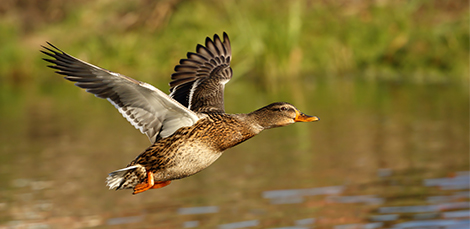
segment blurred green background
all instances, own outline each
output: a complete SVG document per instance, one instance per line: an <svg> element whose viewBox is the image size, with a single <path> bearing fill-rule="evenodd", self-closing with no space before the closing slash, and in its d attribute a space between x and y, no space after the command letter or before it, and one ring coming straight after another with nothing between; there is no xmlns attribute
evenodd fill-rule
<svg viewBox="0 0 470 229"><path fill-rule="evenodd" d="M423 179L455 176L469 170L469 1L389 0L363 1L259 1L237 0L216 1L152 0L128 1L2 0L0 11L0 184L0 228L28 228L35 225L44 228L170 228L199 226L207 229L232 222L256 220L258 228L289 226L302 219L315 219L316 228L331 228L335 225L370 223L372 215L380 214L380 207L430 204L425 199L434 195L454 196L453 190L434 189L422 184ZM166 92L174 66L208 36L227 32L231 38L234 76L225 89L226 111L230 113L250 112L273 101L289 101L304 112L321 118L321 122L300 124L268 131L230 150L212 166L199 174L173 183L165 188L134 196L129 193L108 191L103 183L107 173L124 166L149 145L145 136L133 129L107 101L98 99L62 79L47 67L39 50L48 41L70 54L93 64L151 84ZM344 186L343 195L375 195L384 199L380 204L352 205L325 202L323 197L307 197L300 203L272 204L262 197L264 191L283 189L302 189L326 186ZM192 216L178 214L178 208L218 205L218 213ZM400 213L399 217L391 222L385 222L380 227L412 220L414 215ZM468 202L468 196L456 202ZM434 218L443 218L439 211ZM388 171L385 176L379 171Z"/></svg>
<svg viewBox="0 0 470 229"><path fill-rule="evenodd" d="M22 85L32 81L36 85L49 82L43 77L35 77L40 73L46 72L40 59L40 53L31 52L48 41L80 57L118 71L131 72L144 81L167 81L165 77L172 73L172 68L188 49L193 50L195 41L202 43L204 37L225 31L231 36L234 48L233 66L236 70L236 80L247 75L258 76L253 79L259 87L274 92L284 80L290 80L296 75L314 75L319 78L351 78L356 80L387 81L414 83L468 84L469 17L467 1L251 1L188 1L178 0L156 1L65 1L59 0L41 1L25 0L21 1L5 0L0 9L2 19L0 23L2 60L1 64L2 84Z"/></svg>

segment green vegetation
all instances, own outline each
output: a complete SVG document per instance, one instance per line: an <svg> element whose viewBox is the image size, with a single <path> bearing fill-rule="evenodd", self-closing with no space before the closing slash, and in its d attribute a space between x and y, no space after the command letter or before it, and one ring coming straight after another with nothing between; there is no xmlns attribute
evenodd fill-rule
<svg viewBox="0 0 470 229"><path fill-rule="evenodd" d="M298 79L313 75L318 78L349 78L373 81L382 80L398 82L425 83L448 83L468 85L469 73L469 20L468 1L430 1L426 0L406 1L362 1L358 2L340 1L254 1L244 0L212 1L183 1L177 0L155 1L74 1L54 0L45 2L31 1L7 1L0 9L0 43L0 82L5 85L22 85L32 82L41 85L51 80L40 76L50 72L40 59L39 46L49 41L72 55L124 74L160 85L166 84L175 64L188 51L194 51L196 43L203 43L204 37L225 31L231 36L234 55L233 64L237 78L251 82L268 91L277 91L277 86L294 77Z"/></svg>

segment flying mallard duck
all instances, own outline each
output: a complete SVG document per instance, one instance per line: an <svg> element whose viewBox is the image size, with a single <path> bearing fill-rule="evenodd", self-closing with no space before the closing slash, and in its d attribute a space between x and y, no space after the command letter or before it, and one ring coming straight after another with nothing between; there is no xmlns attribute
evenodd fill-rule
<svg viewBox="0 0 470 229"><path fill-rule="evenodd" d="M222 155L223 151L259 134L262 130L289 125L298 122L312 122L320 119L315 116L305 115L292 105L284 102L273 103L248 114L225 114L223 102L224 85L232 78L230 40L225 32L222 40L215 34L213 40L206 38L205 45L197 45L196 53L188 52L187 59L181 59L171 77L169 96L151 85L87 63L71 56L49 43L41 52L53 58L44 60L53 64L47 67L55 69L58 74L65 75L65 79L75 82L76 86L80 87L100 98L106 99L115 106L124 117L136 128L147 135L152 144L125 168L111 172L107 178L107 186L112 190L133 189L135 194L168 185L173 180L191 176L208 167Z"/></svg>

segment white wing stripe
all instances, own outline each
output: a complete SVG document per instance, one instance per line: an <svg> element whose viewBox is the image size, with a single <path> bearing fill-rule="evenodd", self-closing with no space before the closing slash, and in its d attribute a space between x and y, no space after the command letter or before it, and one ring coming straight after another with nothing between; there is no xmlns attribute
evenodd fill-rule
<svg viewBox="0 0 470 229"><path fill-rule="evenodd" d="M191 110L192 100L193 95L195 91L201 80L202 79L197 79L193 84L191 88L189 93L188 104L188 109Z"/></svg>

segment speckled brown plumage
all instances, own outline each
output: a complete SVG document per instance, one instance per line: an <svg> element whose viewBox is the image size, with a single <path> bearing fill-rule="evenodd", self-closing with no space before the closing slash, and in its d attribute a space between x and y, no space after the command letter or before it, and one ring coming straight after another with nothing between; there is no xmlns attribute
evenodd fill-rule
<svg viewBox="0 0 470 229"><path fill-rule="evenodd" d="M148 148L127 166L142 165L146 170L154 173L155 181L163 181L179 179L195 174L210 165L221 155L223 151L236 145L258 134L257 130L250 128L248 123L244 123L241 118L236 115L224 114L214 113L216 114L209 114L206 118L202 119L192 126L179 129L171 136L157 142ZM145 173L139 173L134 176L128 175L125 180L132 178L133 180L122 185L119 189L132 188L138 183L143 182L146 178Z"/></svg>
<svg viewBox="0 0 470 229"><path fill-rule="evenodd" d="M171 87L169 96L150 85L87 63L68 55L51 44L42 52L55 59L44 59L53 64L49 66L77 85L100 98L106 99L113 104L128 121L143 133L147 135L153 144L149 147L124 168L111 172L106 181L110 189L133 189L135 194L154 188L160 188L169 184L173 180L190 176L208 167L219 158L224 151L253 137L263 130L292 124L296 122L310 122L320 120L316 117L305 115L291 104L282 102L273 103L248 114L225 114L223 100L224 85L232 78L230 40L224 32L223 41L216 34L213 40L206 38L206 46L197 45L197 53L188 53L187 59L182 59L172 75Z"/></svg>

